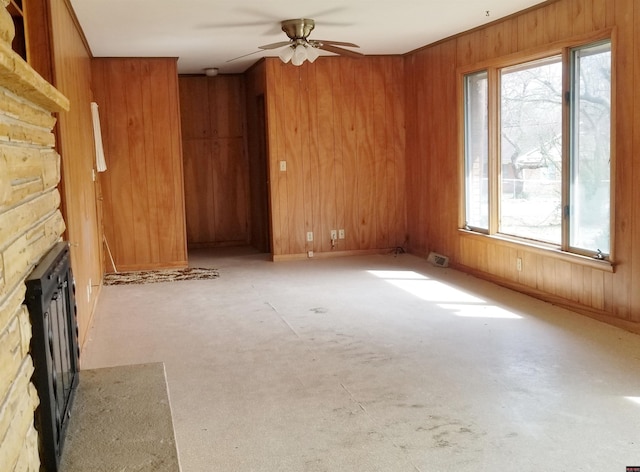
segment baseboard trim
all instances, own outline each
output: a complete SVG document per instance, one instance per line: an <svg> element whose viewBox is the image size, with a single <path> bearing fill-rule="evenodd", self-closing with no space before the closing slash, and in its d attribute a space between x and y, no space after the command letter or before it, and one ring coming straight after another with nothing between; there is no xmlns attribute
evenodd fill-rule
<svg viewBox="0 0 640 472"><path fill-rule="evenodd" d="M640 323L622 319L613 316L608 312L585 306L567 299L504 279L498 277L454 262L450 267L478 278L532 297L572 311L596 320L636 334L640 334Z"/></svg>
<svg viewBox="0 0 640 472"><path fill-rule="evenodd" d="M396 248L385 248L381 249L359 250L332 251L328 252L314 252L312 258L306 253L302 253L278 255L272 255L271 258L273 262L291 261L310 259L322 259L339 257L387 254L394 251Z"/></svg>

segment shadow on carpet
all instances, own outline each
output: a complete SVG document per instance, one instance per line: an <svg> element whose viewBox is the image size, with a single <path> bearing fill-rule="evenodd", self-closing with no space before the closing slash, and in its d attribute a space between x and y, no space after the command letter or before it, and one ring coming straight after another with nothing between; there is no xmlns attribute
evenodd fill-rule
<svg viewBox="0 0 640 472"><path fill-rule="evenodd" d="M174 269L162 270L140 271L113 273L105 274L104 281L104 285L150 284L151 283L214 279L219 277L219 273L217 269L199 268L186 268L184 269Z"/></svg>

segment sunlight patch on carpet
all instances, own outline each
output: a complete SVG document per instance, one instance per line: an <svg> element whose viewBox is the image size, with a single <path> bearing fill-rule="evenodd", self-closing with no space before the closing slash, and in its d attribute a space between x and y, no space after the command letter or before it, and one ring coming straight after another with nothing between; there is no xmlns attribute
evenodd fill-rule
<svg viewBox="0 0 640 472"><path fill-rule="evenodd" d="M104 278L104 285L148 284L151 283L196 280L214 279L219 277L219 273L217 269L201 268L187 268L183 269L154 270L146 271L138 271L114 273L106 274Z"/></svg>

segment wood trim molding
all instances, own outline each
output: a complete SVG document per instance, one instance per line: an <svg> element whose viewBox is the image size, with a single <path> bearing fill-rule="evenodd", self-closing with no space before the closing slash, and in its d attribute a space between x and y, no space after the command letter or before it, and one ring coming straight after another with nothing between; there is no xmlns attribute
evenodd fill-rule
<svg viewBox="0 0 640 472"><path fill-rule="evenodd" d="M311 259L325 259L338 257L372 255L381 255L393 253L396 248L389 248L385 249L361 250L352 250L328 252L316 252L311 258L305 253L294 254L274 255L271 258L273 262L278 262Z"/></svg>

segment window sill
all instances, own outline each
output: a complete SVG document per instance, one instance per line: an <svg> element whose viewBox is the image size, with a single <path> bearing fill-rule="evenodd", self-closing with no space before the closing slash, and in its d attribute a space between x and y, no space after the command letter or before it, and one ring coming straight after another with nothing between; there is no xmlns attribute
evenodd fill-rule
<svg viewBox="0 0 640 472"><path fill-rule="evenodd" d="M499 235L489 235L459 228L458 230L460 235L467 238L478 239L488 242L498 244L516 249L525 250L529 252L548 257L608 272L615 272L615 264L608 260L600 260L590 257L563 251L555 247L535 243Z"/></svg>

